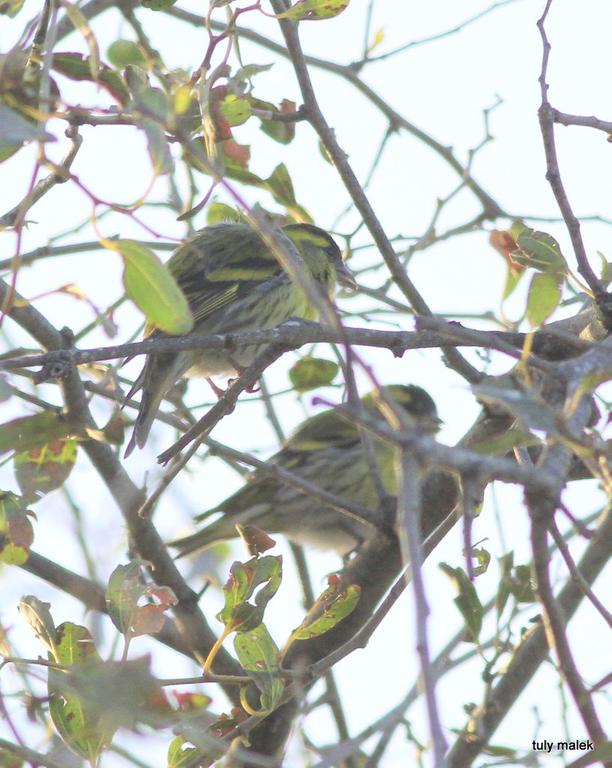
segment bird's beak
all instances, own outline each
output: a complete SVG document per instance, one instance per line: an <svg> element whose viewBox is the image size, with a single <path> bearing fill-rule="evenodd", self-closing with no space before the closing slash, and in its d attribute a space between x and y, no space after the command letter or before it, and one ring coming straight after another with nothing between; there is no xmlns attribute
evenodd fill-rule
<svg viewBox="0 0 612 768"><path fill-rule="evenodd" d="M337 268L337 282L343 287L354 291L357 290L358 286L355 278L344 262L342 262Z"/></svg>

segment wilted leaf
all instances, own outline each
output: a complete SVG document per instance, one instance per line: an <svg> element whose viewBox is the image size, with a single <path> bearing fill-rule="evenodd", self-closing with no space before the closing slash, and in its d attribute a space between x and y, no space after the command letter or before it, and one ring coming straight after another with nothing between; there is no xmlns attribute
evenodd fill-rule
<svg viewBox="0 0 612 768"><path fill-rule="evenodd" d="M149 323L171 335L184 335L193 329L193 318L187 300L170 272L149 248L135 241L127 240L118 240L110 242L109 247L119 252L123 258L125 266L124 275L124 283L127 294L145 314Z"/></svg>
<svg viewBox="0 0 612 768"><path fill-rule="evenodd" d="M266 532L254 525L245 525L237 524L236 528L250 555L254 556L262 553L272 548L276 545L276 541L269 536Z"/></svg>

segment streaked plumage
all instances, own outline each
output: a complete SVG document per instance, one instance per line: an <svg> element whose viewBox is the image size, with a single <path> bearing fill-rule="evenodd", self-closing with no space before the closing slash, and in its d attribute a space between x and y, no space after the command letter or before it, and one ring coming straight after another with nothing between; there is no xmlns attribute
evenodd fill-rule
<svg viewBox="0 0 612 768"><path fill-rule="evenodd" d="M170 543L183 555L237 535L235 528L236 523L256 525L268 533L283 533L294 542L335 550L343 556L375 532L372 527L335 510L277 478L256 470L247 484L219 505L199 516L199 521L217 512L224 515L195 534ZM359 430L340 410L330 409L307 419L286 442L282 448L270 461L329 492L361 505L374 512L379 508L380 502ZM386 393L426 432L435 432L439 423L434 402L423 389L410 385L391 385L385 387ZM382 485L389 495L397 493L396 450L390 443L372 435L372 445ZM367 411L383 421L375 391L362 398L362 404Z"/></svg>
<svg viewBox="0 0 612 768"><path fill-rule="evenodd" d="M319 315L301 288L292 281L255 230L247 224L227 222L204 228L191 237L172 255L167 265L187 298L195 321L193 332L200 335L271 328L294 316L313 321ZM217 374L230 374L251 364L263 347L253 345L232 351L219 349L150 355L127 397L142 389L142 398L132 437L126 451L126 457L136 445L144 445L162 399L175 382L183 376L209 376ZM355 281L343 262L337 245L327 232L311 225L293 224L283 227L282 233L296 248L309 275L330 299L334 297L336 281L355 287ZM147 326L144 336L149 338L164 335L159 329Z"/></svg>

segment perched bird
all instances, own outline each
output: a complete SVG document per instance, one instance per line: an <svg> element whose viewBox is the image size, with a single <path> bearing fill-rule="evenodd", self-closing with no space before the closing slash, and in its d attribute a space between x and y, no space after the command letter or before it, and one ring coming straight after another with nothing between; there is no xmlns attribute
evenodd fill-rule
<svg viewBox="0 0 612 768"><path fill-rule="evenodd" d="M235 524L253 524L269 533L283 533L292 541L335 551L344 556L373 535L376 528L328 506L277 477L255 470L246 485L217 506L198 516L195 520L201 520L215 513L223 513L220 517L195 534L171 542L181 556L237 535ZM339 408L331 408L304 421L270 462L327 491L372 511L374 522L381 503L377 486L372 477L372 469L358 427ZM389 385L384 388L386 395L402 408L408 421L425 432L434 433L439 425L435 403L426 391L414 385ZM396 449L391 443L371 434L373 453L382 486L387 494L395 495L397 491ZM386 424L380 409L381 398L376 390L363 397L361 402L367 412Z"/></svg>
<svg viewBox="0 0 612 768"><path fill-rule="evenodd" d="M271 328L293 317L316 320L319 314L302 288L292 281L255 229L247 224L226 222L207 227L197 232L178 248L166 264L185 294L194 318L193 333L201 335ZM125 453L127 457L136 445L143 448L164 394L184 375L208 377L212 375L232 373L250 365L265 345L250 345L231 350L211 349L156 354L149 356L142 371L125 399L142 390L141 401L132 436ZM343 262L339 248L330 235L320 228L306 224L291 224L282 228L282 237L291 242L303 260L305 270L315 284L332 300L337 282L355 289L355 279ZM153 338L165 335L161 330L146 325L144 338Z"/></svg>

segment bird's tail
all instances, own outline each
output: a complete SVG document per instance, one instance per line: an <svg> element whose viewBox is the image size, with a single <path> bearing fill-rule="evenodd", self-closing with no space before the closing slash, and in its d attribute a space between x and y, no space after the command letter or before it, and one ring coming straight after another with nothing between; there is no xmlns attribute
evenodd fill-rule
<svg viewBox="0 0 612 768"><path fill-rule="evenodd" d="M137 417L135 421L132 435L125 452L124 457L128 457L136 446L142 448L145 444L163 397L183 372L180 367L179 356L174 355L170 358L166 355L160 355L149 358L141 374L130 391L129 396L142 388L142 394Z"/></svg>

